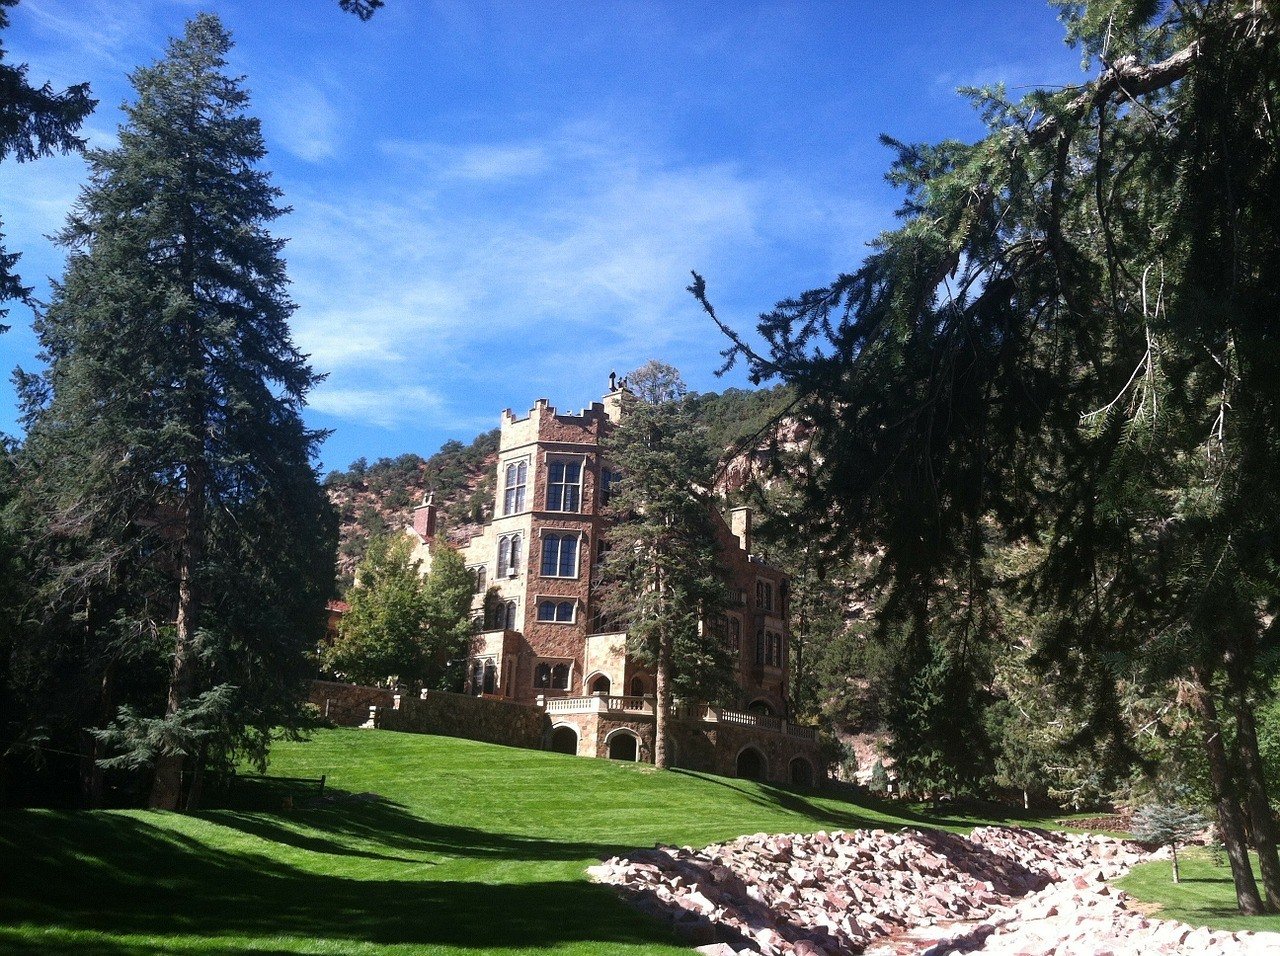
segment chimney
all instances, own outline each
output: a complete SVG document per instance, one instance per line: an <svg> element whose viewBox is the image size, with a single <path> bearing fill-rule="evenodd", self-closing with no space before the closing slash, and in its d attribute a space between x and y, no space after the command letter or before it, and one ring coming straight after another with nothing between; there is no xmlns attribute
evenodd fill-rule
<svg viewBox="0 0 1280 956"><path fill-rule="evenodd" d="M732 532L736 536L743 551L750 555L752 542L752 509L748 507L739 507L730 510L730 527Z"/></svg>
<svg viewBox="0 0 1280 956"><path fill-rule="evenodd" d="M609 390L602 400L607 418L615 424L619 423L623 414L623 396L630 394L626 378L620 378L611 370L608 383Z"/></svg>
<svg viewBox="0 0 1280 956"><path fill-rule="evenodd" d="M415 507L413 514L413 527L418 536L425 540L430 540L434 538L436 532L437 510L434 501L434 492L427 494L422 504Z"/></svg>

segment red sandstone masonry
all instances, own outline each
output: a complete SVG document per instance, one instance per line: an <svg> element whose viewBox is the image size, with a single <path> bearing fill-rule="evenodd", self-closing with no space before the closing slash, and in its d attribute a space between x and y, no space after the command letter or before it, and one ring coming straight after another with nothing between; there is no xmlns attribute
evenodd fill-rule
<svg viewBox="0 0 1280 956"><path fill-rule="evenodd" d="M321 717L326 718L338 726L353 727L362 725L369 720L371 706L390 707L395 693L390 689L327 681L313 680L307 700L317 707Z"/></svg>

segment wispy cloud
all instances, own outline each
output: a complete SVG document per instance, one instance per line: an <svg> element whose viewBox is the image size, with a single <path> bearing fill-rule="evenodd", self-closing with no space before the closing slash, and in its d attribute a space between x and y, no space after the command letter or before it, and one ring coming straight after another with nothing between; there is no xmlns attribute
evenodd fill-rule
<svg viewBox="0 0 1280 956"><path fill-rule="evenodd" d="M309 404L315 410L341 418L361 421L381 428L392 428L425 420L436 421L444 404L437 393L423 386L402 386L389 389L371 389L332 387L322 388L312 395Z"/></svg>
<svg viewBox="0 0 1280 956"><path fill-rule="evenodd" d="M293 155L307 162L316 163L333 158L339 152L340 134L340 115L327 94L316 84L296 79L282 80L271 85L268 96L256 97L255 102L262 115L265 137L270 145L278 145Z"/></svg>
<svg viewBox="0 0 1280 956"><path fill-rule="evenodd" d="M291 192L295 213L284 227L293 235L288 252L299 310L294 323L299 343L332 378L317 391L316 407L368 424L387 420L380 404L397 404L405 389L420 385L456 397L457 407L431 406L430 415L470 414L466 403L507 381L554 399L593 392L610 366L625 370L653 356L714 367L720 345L684 290L691 268L711 270L726 290L761 268L778 247L848 246L851 231L866 239L868 215L848 196L823 194L781 172L773 176L747 175L733 164L682 161L601 127L580 124L539 140L482 144L384 143L382 154L405 167L388 178L403 185L394 196L373 185L342 200Z"/></svg>

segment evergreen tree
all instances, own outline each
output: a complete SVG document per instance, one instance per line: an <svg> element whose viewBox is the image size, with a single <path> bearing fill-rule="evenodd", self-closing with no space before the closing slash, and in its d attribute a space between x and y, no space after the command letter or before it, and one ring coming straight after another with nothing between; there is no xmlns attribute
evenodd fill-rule
<svg viewBox="0 0 1280 956"><path fill-rule="evenodd" d="M1177 846L1195 837L1206 829L1208 822L1202 814L1178 802L1164 801L1149 804L1139 809L1134 815L1131 832L1136 840L1170 847L1172 867L1172 883L1180 883L1179 863L1177 855Z"/></svg>
<svg viewBox="0 0 1280 956"><path fill-rule="evenodd" d="M0 162L12 156L22 163L57 152L80 151L85 141L75 134L96 105L96 101L90 97L88 84L79 84L61 92L54 91L48 83L36 88L27 81L27 64L12 65L4 62L5 52L0 41ZM19 254L6 252L0 232L0 321L8 314L2 303L12 300L28 302L31 291L14 271ZM0 0L0 33L9 26L8 9L16 6L18 0ZM0 334L8 328L0 323Z"/></svg>
<svg viewBox="0 0 1280 956"><path fill-rule="evenodd" d="M21 379L29 434L23 453L24 488L44 556L45 625L62 647L76 641L76 673L101 692L76 717L98 727L114 712L119 716L99 738L117 752L112 764L154 768L151 805L174 809L183 803L183 770L226 765L239 752L261 759L273 727L298 725L309 656L324 628L324 604L333 580L334 519L312 464L322 433L305 428L299 413L317 377L291 342L282 243L266 227L286 211L260 162L265 153L258 121L245 113L249 97L224 66L232 42L216 17L203 14L193 18L162 60L131 75L138 99L128 106L117 148L89 152L90 179L59 238L70 254L65 275L37 327L47 371Z"/></svg>
<svg viewBox="0 0 1280 956"><path fill-rule="evenodd" d="M1087 85L1008 99L1000 88L973 92L990 132L975 144L908 145L889 140L897 155L889 179L906 190L902 227L883 234L859 270L779 305L761 319L764 353L731 332L730 358L746 357L756 381L778 376L795 390L798 414L815 428L815 453L824 464L805 488L807 508L827 516L825 540L832 547L883 545L888 590L881 622L946 641L954 661L975 644L996 640L988 549L993 534L1043 547L1043 560L1020 583L1046 619L1035 660L1065 696L1085 705L1084 734L1125 752L1120 687L1184 688L1199 712L1205 762L1242 912L1263 909L1245 847L1246 821L1255 839L1269 907L1280 906L1280 868L1252 711L1267 689L1280 595L1280 360L1274 341L1280 255L1280 30L1274 6L1241 2L1157 4L1129 0L1063 4L1069 38L1098 69ZM691 289L714 318L700 277ZM939 619L938 603L959 613Z"/></svg>
<svg viewBox="0 0 1280 956"><path fill-rule="evenodd" d="M603 444L605 456L622 477L608 508L614 522L605 534L608 550L604 565L601 599L607 614L624 625L628 633L628 652L653 666L656 675L655 766L667 768L668 727L673 694L687 701L720 702L730 690L729 660L719 625L728 599L717 552L714 505L709 494L713 463L686 398L686 389L675 368L652 361L627 378L631 391L624 393L621 422Z"/></svg>

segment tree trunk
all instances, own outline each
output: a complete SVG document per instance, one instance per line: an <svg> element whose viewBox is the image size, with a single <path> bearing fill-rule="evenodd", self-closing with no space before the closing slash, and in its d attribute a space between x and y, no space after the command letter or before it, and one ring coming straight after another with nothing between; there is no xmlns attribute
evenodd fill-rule
<svg viewBox="0 0 1280 956"><path fill-rule="evenodd" d="M1280 909L1280 855L1277 851L1275 826L1271 811L1258 743L1253 706L1244 687L1237 685L1234 703L1236 712L1237 734L1237 747L1240 754L1251 833L1257 852L1264 890L1267 909L1274 912Z"/></svg>
<svg viewBox="0 0 1280 956"><path fill-rule="evenodd" d="M172 719L188 700L195 681L195 651L197 619L199 607L196 576L203 553L205 489L206 482L204 461L196 461L187 465L187 486L184 498L184 521L179 570L179 596L176 620L176 637L165 717ZM155 809L177 810L181 808L182 776L185 759L184 751L171 746L158 757L149 805Z"/></svg>
<svg viewBox="0 0 1280 956"><path fill-rule="evenodd" d="M668 766L667 743L667 732L669 713L671 704L670 697L671 638L667 628L663 627L659 637L655 682L655 719L654 766L665 770Z"/></svg>
<svg viewBox="0 0 1280 956"><path fill-rule="evenodd" d="M1212 699L1210 674L1200 669L1196 669L1192 695L1194 704L1201 718L1203 742L1209 767L1221 838L1230 862L1239 910L1243 915L1257 915L1263 912L1263 905L1248 857L1243 820L1222 737L1215 704Z"/></svg>
<svg viewBox="0 0 1280 956"><path fill-rule="evenodd" d="M1180 883L1179 861L1177 855L1177 847L1176 842L1170 844L1172 863L1172 882L1176 884Z"/></svg>

